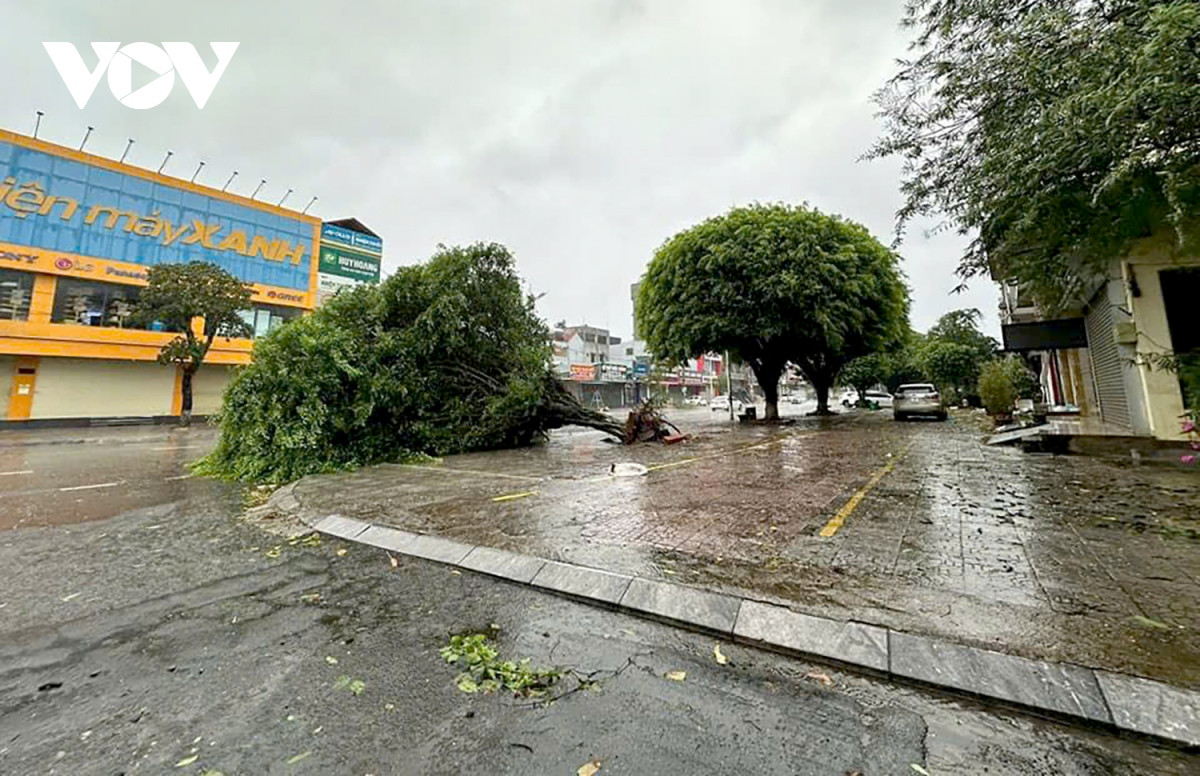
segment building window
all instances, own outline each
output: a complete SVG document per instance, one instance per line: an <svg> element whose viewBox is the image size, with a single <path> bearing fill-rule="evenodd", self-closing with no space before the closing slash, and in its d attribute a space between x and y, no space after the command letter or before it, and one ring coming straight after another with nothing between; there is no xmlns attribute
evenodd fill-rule
<svg viewBox="0 0 1200 776"><path fill-rule="evenodd" d="M0 320L27 320L28 316L34 280L34 274L6 269L0 269Z"/></svg>
<svg viewBox="0 0 1200 776"><path fill-rule="evenodd" d="M269 305L257 305L250 310L240 312L241 317L252 329L252 338L257 338L263 336L278 326L301 315L303 311L297 308Z"/></svg>
<svg viewBox="0 0 1200 776"><path fill-rule="evenodd" d="M634 354L634 349L631 347L627 347L625 351L626 355L629 356L633 356Z"/></svg>
<svg viewBox="0 0 1200 776"><path fill-rule="evenodd" d="M128 328L130 314L139 297L140 288L136 286L84 281L68 278L60 278L57 283L51 322L105 327Z"/></svg>

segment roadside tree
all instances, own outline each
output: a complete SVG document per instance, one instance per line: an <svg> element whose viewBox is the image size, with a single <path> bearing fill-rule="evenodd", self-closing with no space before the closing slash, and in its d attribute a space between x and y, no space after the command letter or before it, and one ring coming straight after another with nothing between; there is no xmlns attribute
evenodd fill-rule
<svg viewBox="0 0 1200 776"><path fill-rule="evenodd" d="M876 97L885 125L884 134L867 156L902 158L904 204L898 214L898 232L916 217L943 217L943 225L974 236L957 267L964 280L982 273L1021 283L1049 313L1078 294L1088 279L1125 253L1132 240L1160 229L1173 231L1181 250L1194 250L1200 237L1200 7L1194 0L1122 0L1118 2L1079 2L1075 0L975 0L971 2L908 1L903 25L913 31L910 57Z"/></svg>
<svg viewBox="0 0 1200 776"><path fill-rule="evenodd" d="M201 473L245 481L285 482L313 473L423 456L529 445L552 429L569 424L591 426L623 439L624 427L609 416L580 406L553 375L547 328L535 313L533 298L523 293L511 254L500 244L477 244L462 248L442 248L424 264L403 267L379 285L345 290L317 310L257 340L252 363L238 371L225 393L219 444L198 468Z"/></svg>
<svg viewBox="0 0 1200 776"><path fill-rule="evenodd" d="M767 420L778 419L778 382L789 361L799 367L817 391L818 413L828 414L828 393L841 369L851 359L895 346L907 327L908 294L899 269L899 257L872 237L861 225L802 206L756 204L731 210L671 237L657 250L642 280L636 307L638 332L661 361L676 363L710 352L728 352L751 368L765 397Z"/></svg>
<svg viewBox="0 0 1200 776"><path fill-rule="evenodd" d="M178 336L162 347L158 357L159 363L166 365L175 364L180 370L181 413L180 426L190 426L193 403L192 382L217 337L248 337L252 331L239 314L250 307L251 292L248 286L213 263L193 262L185 264L168 264L152 266L147 270L148 284L142 291L131 317L137 325L148 326L155 322L161 323L167 331L177 332Z"/></svg>
<svg viewBox="0 0 1200 776"><path fill-rule="evenodd" d="M885 354L873 353L850 360L843 368L839 376L839 382L843 385L852 387L857 391L860 402L864 400L866 391L878 384L885 383L889 378L888 358Z"/></svg>
<svg viewBox="0 0 1200 776"><path fill-rule="evenodd" d="M938 388L951 394L951 401L956 404L968 395L968 391L974 391L982 364L970 348L958 343L939 340L929 340L921 347L920 358L923 371Z"/></svg>

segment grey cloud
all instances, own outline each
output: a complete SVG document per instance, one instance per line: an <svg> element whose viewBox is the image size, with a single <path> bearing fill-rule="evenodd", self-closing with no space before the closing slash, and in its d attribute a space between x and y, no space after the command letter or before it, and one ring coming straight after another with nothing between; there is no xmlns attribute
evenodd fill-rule
<svg viewBox="0 0 1200 776"><path fill-rule="evenodd" d="M219 186L237 168L236 190L247 193L265 177L264 199L277 200L289 186L295 206L318 194L315 212L326 217L357 216L382 234L389 266L426 258L437 244L493 239L510 245L548 320L580 319L629 333L629 286L668 235L738 203L802 200L861 222L888 242L899 201L897 165L856 161L879 131L869 99L905 48L896 0L790 2L771 0L677 2L673 0L448 0L444 2L207 2L62 1L28 5L1 0L0 67L26 76L6 83L0 126L29 132L35 109L45 110L44 137L76 145L88 124L97 127L88 149L118 157L128 136L138 138L130 160L155 169L168 148L177 151L167 172L186 177L205 159L202 181ZM159 108L133 112L113 100L102 83L85 112L74 105L41 47L43 40L106 40L239 40L242 45L206 108L198 112L181 87ZM948 296L962 239L951 234L924 239L917 226L902 249L914 295L914 323L922 329L953 306L980 306L995 328L995 290L979 281L965 297Z"/></svg>

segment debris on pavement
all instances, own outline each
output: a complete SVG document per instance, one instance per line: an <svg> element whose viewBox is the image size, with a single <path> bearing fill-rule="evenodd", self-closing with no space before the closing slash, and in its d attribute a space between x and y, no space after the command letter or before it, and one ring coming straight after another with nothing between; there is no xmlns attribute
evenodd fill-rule
<svg viewBox="0 0 1200 776"><path fill-rule="evenodd" d="M724 665L728 664L728 657L723 654L720 647L720 644L715 644L713 650L714 658L719 665Z"/></svg>
<svg viewBox="0 0 1200 776"><path fill-rule="evenodd" d="M665 678L675 681L681 682L685 681L687 675L686 671L678 670L665 673Z"/></svg>
<svg viewBox="0 0 1200 776"><path fill-rule="evenodd" d="M577 776L594 776L601 768L601 761L597 758L582 765L577 771Z"/></svg>
<svg viewBox="0 0 1200 776"><path fill-rule="evenodd" d="M675 425L668 421L661 411L661 402L654 399L648 399L630 412L624 425L623 441L627 444L638 442L664 441L669 437L686 437Z"/></svg>

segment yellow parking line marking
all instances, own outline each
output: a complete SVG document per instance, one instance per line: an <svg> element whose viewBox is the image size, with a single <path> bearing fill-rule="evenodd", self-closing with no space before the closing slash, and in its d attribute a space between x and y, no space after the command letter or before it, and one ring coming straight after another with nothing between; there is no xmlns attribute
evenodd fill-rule
<svg viewBox="0 0 1200 776"><path fill-rule="evenodd" d="M827 523L821 530L819 534L822 538L831 538L838 532L846 520L856 508L863 499L879 482L885 476L892 471L904 453L902 451L872 476L864 486L854 493L848 501L842 507Z"/></svg>
<svg viewBox="0 0 1200 776"><path fill-rule="evenodd" d="M495 497L491 499L494 502L501 502L523 498L535 495L539 492L537 490L504 495Z"/></svg>

